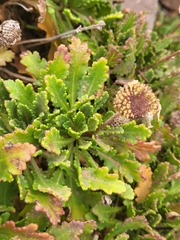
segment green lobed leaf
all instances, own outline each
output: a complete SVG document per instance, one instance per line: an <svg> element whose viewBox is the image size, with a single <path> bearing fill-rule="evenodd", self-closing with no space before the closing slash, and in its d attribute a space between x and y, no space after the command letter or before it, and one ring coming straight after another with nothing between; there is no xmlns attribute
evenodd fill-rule
<svg viewBox="0 0 180 240"><path fill-rule="evenodd" d="M153 192L155 188L156 189L161 188L161 185L165 183L164 182L167 178L167 177L169 170L169 163L167 162L163 162L159 163L155 171L154 172L153 177L152 188Z"/></svg>
<svg viewBox="0 0 180 240"><path fill-rule="evenodd" d="M96 135L95 138L93 135L93 139L94 141L97 145L98 146L103 150L103 151L108 152L113 149L112 146L104 141L102 140L104 139L98 138L100 137Z"/></svg>
<svg viewBox="0 0 180 240"><path fill-rule="evenodd" d="M0 66L6 66L6 62L11 62L15 55L13 51L11 50L7 50L7 48L5 47L2 48L1 46L0 51Z"/></svg>
<svg viewBox="0 0 180 240"><path fill-rule="evenodd" d="M16 177L17 182L19 190L19 192L20 200L24 200L27 194L28 189L28 185L27 180L24 175L20 175Z"/></svg>
<svg viewBox="0 0 180 240"><path fill-rule="evenodd" d="M126 178L128 182L132 183L134 181L132 180L139 181L141 180L140 174L138 169L139 169L140 164L136 161L130 160L131 157L127 151L127 153L119 154L115 151L117 150L111 150L107 152L103 149L100 149L96 147L93 148L96 150L96 154L100 157L100 159L104 161L105 165L106 166L110 169L108 170L112 170L116 172L118 171Z"/></svg>
<svg viewBox="0 0 180 240"><path fill-rule="evenodd" d="M89 148L92 144L92 142L91 141L87 141L82 138L79 138L78 141L80 150L81 149L88 150Z"/></svg>
<svg viewBox="0 0 180 240"><path fill-rule="evenodd" d="M6 80L4 84L9 93L11 98L16 100L20 103L26 105L30 109L32 109L32 103L35 99L35 93L31 84L28 84L25 86L22 81L18 80L15 81L11 80Z"/></svg>
<svg viewBox="0 0 180 240"><path fill-rule="evenodd" d="M49 168L53 168L59 166L64 166L68 167L70 166L69 155L69 151L67 150L61 150L61 151L60 155L56 156L58 155L51 153L43 153L43 156L46 158Z"/></svg>
<svg viewBox="0 0 180 240"><path fill-rule="evenodd" d="M73 36L71 45L69 46L70 50L71 58L70 62L69 75L65 83L67 87L68 97L70 104L71 107L73 107L75 103L77 96L77 90L79 86L81 80L82 80L88 69L88 62L90 58L90 52L88 48L87 43L81 43L80 39L74 38Z"/></svg>
<svg viewBox="0 0 180 240"><path fill-rule="evenodd" d="M73 117L72 122L73 122L72 127L68 127L68 133L72 138L79 139L82 134L88 131L88 126L87 126L84 114L81 112L79 112Z"/></svg>
<svg viewBox="0 0 180 240"><path fill-rule="evenodd" d="M78 97L79 99L83 98L83 97L86 93L88 97L89 96L93 95L99 90L102 88L102 84L107 80L108 76L107 74L108 68L106 64L107 64L107 60L104 58L102 58L97 61L98 62L93 62L93 63L92 67L88 69L88 73L80 82L78 92Z"/></svg>
<svg viewBox="0 0 180 240"><path fill-rule="evenodd" d="M135 230L140 229L142 229L148 232L152 231L151 227L150 227L148 222L146 218L143 216L137 216L133 218L128 218L122 223L117 223L115 227L111 230L111 232L106 235L104 239L105 240L109 240L116 236L120 235L119 234Z"/></svg>
<svg viewBox="0 0 180 240"><path fill-rule="evenodd" d="M68 68L69 70L70 53L69 55L68 49L65 45L61 44L62 45L58 46L57 51L54 53L54 57L53 61L49 61L47 67L47 73L48 75L52 75L52 74L56 76L57 78L65 80L67 77L69 73Z"/></svg>
<svg viewBox="0 0 180 240"><path fill-rule="evenodd" d="M30 125L24 130L20 129L16 129L14 132L6 134L5 136L4 134L4 141L6 144L10 141L15 144L16 143L20 142L23 143L27 142L31 144L36 145L38 144L38 142L34 137L35 128L31 125Z"/></svg>
<svg viewBox="0 0 180 240"><path fill-rule="evenodd" d="M147 209L151 209L157 212L158 212L158 209L162 206L162 202L163 202L166 195L166 191L164 189L161 189L157 190L149 194L146 198L143 204L145 205L143 206Z"/></svg>
<svg viewBox="0 0 180 240"><path fill-rule="evenodd" d="M9 100L5 101L5 105L8 116L8 119L10 128L15 129L17 128L24 129L26 128L26 126L25 122L21 120L22 121L20 121L18 113L18 105L17 101L13 99L14 100Z"/></svg>
<svg viewBox="0 0 180 240"><path fill-rule="evenodd" d="M127 160L122 161L122 166L121 171L122 175L126 178L129 183L132 183L134 179L136 182L140 181L140 172L138 170L140 166L140 164L136 161L127 159Z"/></svg>
<svg viewBox="0 0 180 240"><path fill-rule="evenodd" d="M85 117L83 113L79 111L73 118L74 130L77 131L84 132L84 129L87 129L87 127L85 123Z"/></svg>
<svg viewBox="0 0 180 240"><path fill-rule="evenodd" d="M2 196L4 197L0 198L0 202L1 212L3 208L2 206L7 207L14 206L14 199L16 195L17 197L18 191L17 185L15 181L14 181L10 183L8 182L0 182L0 196ZM15 213L15 208L13 208L13 209Z"/></svg>
<svg viewBox="0 0 180 240"><path fill-rule="evenodd" d="M66 146L70 143L74 141L72 138L65 138L61 136L60 137L60 132L54 127L53 126L50 130L46 131L45 132L45 136L42 140L42 146L50 152L56 153L58 156L61 152L61 149L65 146Z"/></svg>
<svg viewBox="0 0 180 240"><path fill-rule="evenodd" d="M76 131L70 127L68 129L68 133L71 137L75 139L79 139L83 133L87 132L88 130L87 125L85 124L83 125L84 129L81 130L83 131L78 131L80 132Z"/></svg>
<svg viewBox="0 0 180 240"><path fill-rule="evenodd" d="M49 220L44 212L37 212L34 207L34 205L27 213L25 219L25 225L32 224L30 223L37 224L38 226L38 232L45 232L47 228L48 228L50 224Z"/></svg>
<svg viewBox="0 0 180 240"><path fill-rule="evenodd" d="M0 97L1 95L0 102L0 109L1 113L5 111L5 109L4 104L5 100L10 100L9 94L7 90L4 85L5 80L4 82L4 80L0 78Z"/></svg>
<svg viewBox="0 0 180 240"><path fill-rule="evenodd" d="M122 181L118 180L118 175L116 174L110 174L108 173L108 169L107 167L103 167L101 168L95 168L97 169L89 168L82 168L81 172L79 174L79 178L80 184L83 190L85 190L90 189L94 191L97 190L102 190L108 194L116 193L120 194L126 191L126 189L125 185Z"/></svg>
<svg viewBox="0 0 180 240"><path fill-rule="evenodd" d="M133 190L131 186L130 185L125 183L126 189L127 190L123 193L121 195L122 198L132 200L134 199L134 195L135 195Z"/></svg>
<svg viewBox="0 0 180 240"><path fill-rule="evenodd" d="M109 44L108 47L108 49L106 53L106 57L108 62L108 66L112 67L117 66L115 65L122 61L122 55L116 46L115 46L111 44Z"/></svg>
<svg viewBox="0 0 180 240"><path fill-rule="evenodd" d="M78 110L76 111L80 110L80 108L84 106L85 104L86 106L86 102L87 103L91 104L92 101L94 101L95 97L94 95L89 97L86 95L85 94L84 99L77 101L79 100L76 101L73 107L74 112L75 111ZM93 110L95 109L93 108L92 108Z"/></svg>
<svg viewBox="0 0 180 240"><path fill-rule="evenodd" d="M64 113L60 114L59 115L55 117L55 122L58 127L62 127L63 126L65 122L69 121L69 117L68 114L62 114Z"/></svg>
<svg viewBox="0 0 180 240"><path fill-rule="evenodd" d="M21 62L25 67L26 65L26 67L27 72L31 73L31 75L35 76L37 80L41 79L40 69L41 71L41 69L45 69L46 67L46 61L43 57L43 59L40 59L39 53L35 51L36 52L30 53L32 52L28 51L21 54Z"/></svg>
<svg viewBox="0 0 180 240"><path fill-rule="evenodd" d="M89 117L87 123L88 127L88 131L96 131L98 127L102 120L101 115L97 113L98 114L95 114L91 117Z"/></svg>
<svg viewBox="0 0 180 240"><path fill-rule="evenodd" d="M62 184L58 181L60 174L61 176L61 172L57 171L58 175L54 173L55 175L51 179L47 179L44 175L42 171L41 172L36 165L36 167L34 167L34 174L35 178L33 184L33 189L35 190L39 190L40 192L47 193L51 194L59 200L64 202L68 200L71 194L71 189L66 186L60 185Z"/></svg>
<svg viewBox="0 0 180 240"><path fill-rule="evenodd" d="M79 111L80 111L84 114L86 118L89 118L93 113L93 107L90 102L89 100L88 102L82 105L79 109Z"/></svg>
<svg viewBox="0 0 180 240"><path fill-rule="evenodd" d="M136 210L134 204L133 206L133 201L129 200L127 200L127 199L123 201L123 203L126 207L127 208L126 211L127 217L135 217L136 213Z"/></svg>
<svg viewBox="0 0 180 240"><path fill-rule="evenodd" d="M32 114L34 119L39 117L42 113L44 119L48 117L49 113L49 110L47 92L43 91L39 92L41 93L36 93L36 95L35 99L32 104L33 105L33 109Z"/></svg>
<svg viewBox="0 0 180 240"><path fill-rule="evenodd" d="M63 112L67 112L69 109L69 105L67 101L67 90L65 85L61 79L56 79L58 78L54 75L46 75L45 80L46 85L46 89L50 94L52 103L55 107L60 108Z"/></svg>
<svg viewBox="0 0 180 240"><path fill-rule="evenodd" d="M74 219L78 220L86 218L85 217L85 216L89 210L87 203L85 205L85 193L87 192L81 191L83 190L79 187L77 185L74 180L70 175L66 181L69 188L71 188L71 191L72 193L69 199L65 204L65 206L69 208L70 212L69 216L68 217L69 220L74 220Z"/></svg>
<svg viewBox="0 0 180 240"><path fill-rule="evenodd" d="M84 161L89 163L89 166L94 168L98 168L99 165L98 165L89 152L90 151L85 151L87 150L80 147L82 149L81 152L81 156L84 160Z"/></svg>
<svg viewBox="0 0 180 240"><path fill-rule="evenodd" d="M177 190L170 190L172 189L168 190L167 189L165 197L162 199L163 203L174 202L175 202L180 199L180 190L179 189Z"/></svg>
<svg viewBox="0 0 180 240"><path fill-rule="evenodd" d="M93 231L97 229L97 225L95 221L93 220L89 220L85 222L84 221L84 225L83 234L80 235L80 240L91 240L92 238L92 233L95 232Z"/></svg>
<svg viewBox="0 0 180 240"><path fill-rule="evenodd" d="M124 129L124 133L121 135L120 136L121 141L126 141L130 142L134 144L137 143L138 140L145 141L146 141L147 138L150 137L151 133L151 131L142 124L140 125L136 125L135 121L130 121L132 122L123 124L122 128Z"/></svg>
<svg viewBox="0 0 180 240"><path fill-rule="evenodd" d="M173 39L171 38L166 37L168 38L159 39L159 41L157 41L155 47L157 52L162 51L163 49L163 52L165 48L166 48L172 43Z"/></svg>
<svg viewBox="0 0 180 240"><path fill-rule="evenodd" d="M17 113L17 107L18 103L13 99L11 100L9 100L5 101L5 106L9 119L16 119L18 114Z"/></svg>
<svg viewBox="0 0 180 240"><path fill-rule="evenodd" d="M126 75L130 76L134 76L134 72L136 68L136 62L135 64L136 59L136 55L135 57L136 51L136 39L132 37L130 37L130 38L126 40L125 44L122 49L124 50L125 48L127 51L125 55L124 53L124 56L121 62L115 66L112 72L121 76Z"/></svg>
<svg viewBox="0 0 180 240"><path fill-rule="evenodd" d="M116 213L120 212L121 208L116 206L113 206L105 205L101 202L97 203L92 209L92 212L97 216L100 222L109 222L114 214L118 214Z"/></svg>
<svg viewBox="0 0 180 240"><path fill-rule="evenodd" d="M171 164L176 166L179 167L180 163L180 162L179 158L176 157L174 152L173 152L169 149L167 149L166 156L167 154L166 158L168 162L169 161Z"/></svg>
<svg viewBox="0 0 180 240"><path fill-rule="evenodd" d="M101 97L96 97L94 103L94 113L95 113L102 107L109 97L109 95L107 91L104 91Z"/></svg>
<svg viewBox="0 0 180 240"><path fill-rule="evenodd" d="M123 130L122 126L113 127L107 126L105 130L104 128L100 133L97 134L104 135L115 135L113 136L118 135L125 133L124 132L124 128Z"/></svg>
<svg viewBox="0 0 180 240"><path fill-rule="evenodd" d="M6 213L2 213L0 219L0 224L4 223L9 219L10 215L10 213L8 212L4 212Z"/></svg>
<svg viewBox="0 0 180 240"><path fill-rule="evenodd" d="M7 116L6 114L0 113L0 136L4 135L5 134L10 131L11 131L11 128L8 121Z"/></svg>
<svg viewBox="0 0 180 240"><path fill-rule="evenodd" d="M153 215L155 216L151 216L151 220L149 220L150 223L152 227L156 228L161 222L162 220L162 215L158 213L158 214Z"/></svg>
<svg viewBox="0 0 180 240"><path fill-rule="evenodd" d="M66 8L64 8L63 13L64 16L68 19L69 19L77 24L80 24L81 23L81 19L74 14L73 13L71 10L72 9ZM75 2L77 3L76 0Z"/></svg>
<svg viewBox="0 0 180 240"><path fill-rule="evenodd" d="M19 103L17 106L17 111L18 117L17 115L19 121L20 120L22 122L24 122L26 127L30 124L32 123L32 111L27 107L29 106Z"/></svg>

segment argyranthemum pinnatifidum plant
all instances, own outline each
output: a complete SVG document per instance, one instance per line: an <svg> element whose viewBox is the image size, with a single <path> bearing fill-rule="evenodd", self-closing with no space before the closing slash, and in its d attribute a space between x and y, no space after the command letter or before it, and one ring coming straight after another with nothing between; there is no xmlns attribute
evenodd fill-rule
<svg viewBox="0 0 180 240"><path fill-rule="evenodd" d="M138 80L133 80L133 81L127 84L123 87L120 87L118 92L117 93L113 102L113 104L115 111L119 113L120 115L126 119L133 119L131 120L143 119L147 121L148 125L148 127L151 127L151 121L155 115L159 120L159 115L161 110L161 106L159 100L152 91L152 89L148 86L137 81Z"/></svg>

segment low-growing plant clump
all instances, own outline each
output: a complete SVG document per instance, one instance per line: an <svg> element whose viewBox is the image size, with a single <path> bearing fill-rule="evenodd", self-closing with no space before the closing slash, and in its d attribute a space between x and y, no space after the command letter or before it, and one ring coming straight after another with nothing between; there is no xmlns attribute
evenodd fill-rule
<svg viewBox="0 0 180 240"><path fill-rule="evenodd" d="M96 240L155 239L179 239L180 231L180 149L179 144L180 130L180 85L179 81L180 69L178 19L174 16L168 19L161 13L158 17L157 23L153 32L146 31L147 24L143 15L130 12L122 12L120 3L113 4L108 1L97 0L85 1L48 1L27 1L27 7L34 7L39 14L38 27L46 31L48 36L51 26L59 33L76 29L77 36L65 34L51 42L47 58L41 57L41 52L28 50L18 53L15 49L7 50L9 45L3 35L3 46L0 53L0 61L1 67L14 59L14 65L22 75L22 79L0 79L0 135L0 185L1 197L0 201L1 211L0 239L66 239ZM13 34L13 44L20 45L19 38L16 43L16 33ZM79 25L83 24L83 32Z"/></svg>

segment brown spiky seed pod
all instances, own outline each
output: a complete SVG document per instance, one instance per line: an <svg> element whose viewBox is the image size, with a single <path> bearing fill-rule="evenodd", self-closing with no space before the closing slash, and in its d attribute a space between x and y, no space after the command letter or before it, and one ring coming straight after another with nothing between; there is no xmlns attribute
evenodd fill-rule
<svg viewBox="0 0 180 240"><path fill-rule="evenodd" d="M21 40L21 31L20 26L18 22L14 20L6 20L8 21L4 21L0 26L0 47L7 47L11 46L15 44L19 41Z"/></svg>
<svg viewBox="0 0 180 240"><path fill-rule="evenodd" d="M135 119L149 118L149 116L154 116L156 115L159 119L159 115L161 108L161 106L159 100L158 100L150 87L137 81L138 80L133 80L133 81L127 84L120 88L115 97L113 104L115 111L120 113L120 115L128 119L132 119L137 120Z"/></svg>

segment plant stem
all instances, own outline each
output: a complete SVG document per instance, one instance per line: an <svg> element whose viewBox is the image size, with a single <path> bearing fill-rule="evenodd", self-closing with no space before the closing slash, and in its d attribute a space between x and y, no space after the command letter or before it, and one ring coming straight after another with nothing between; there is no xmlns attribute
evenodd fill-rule
<svg viewBox="0 0 180 240"><path fill-rule="evenodd" d="M171 54L170 55L163 58L157 62L148 66L143 69L142 70L142 71L146 71L149 70L149 69L154 67L160 64L161 63L166 61L174 57L175 56L180 54L180 50L177 51Z"/></svg>
<svg viewBox="0 0 180 240"><path fill-rule="evenodd" d="M6 73L10 76L15 77L15 78L23 80L23 82L29 82L33 83L37 80L31 78L20 75L21 74L14 73L5 68L1 67L0 66L0 71L2 71Z"/></svg>
<svg viewBox="0 0 180 240"><path fill-rule="evenodd" d="M26 171L25 169L24 174L28 183L28 186L32 186L33 182L33 181L32 177L28 168L26 168Z"/></svg>
<svg viewBox="0 0 180 240"><path fill-rule="evenodd" d="M26 11L28 12L32 12L33 10L33 8L32 7L28 8L24 5L22 3L14 2L10 3L12 2L6 4L9 5L17 5L21 7Z"/></svg>
<svg viewBox="0 0 180 240"><path fill-rule="evenodd" d="M74 29L70 31L48 38L43 38L26 40L16 43L16 45L18 45L30 43L37 43L36 46L39 45L48 43L54 41L58 39L62 39L71 37L76 34L80 32L85 31L92 29L94 29L103 30L101 29L105 26L105 22L104 21L100 21L96 24L95 24L89 26L85 26L85 27L80 26L76 29ZM31 45L34 46L36 45Z"/></svg>

